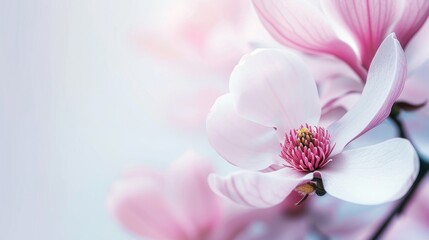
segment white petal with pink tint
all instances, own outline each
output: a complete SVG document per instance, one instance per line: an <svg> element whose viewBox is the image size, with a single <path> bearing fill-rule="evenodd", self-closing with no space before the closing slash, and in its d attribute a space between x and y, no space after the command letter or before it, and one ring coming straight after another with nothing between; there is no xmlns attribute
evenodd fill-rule
<svg viewBox="0 0 429 240"><path fill-rule="evenodd" d="M408 140L395 138L379 144L367 147L350 150L345 151L333 157L333 161L320 171L322 176L325 189L329 194L344 200L360 204L379 204L395 200L403 196L412 184L418 174L419 163L417 155L414 149Z"/></svg>
<svg viewBox="0 0 429 240"><path fill-rule="evenodd" d="M259 49L243 57L240 63L235 67L230 79L230 92L234 99L238 113L249 120L271 127L276 127L280 133L284 134L288 130L299 127L302 124L306 123L314 125L319 121L321 109L315 82L303 61L296 55L288 51L275 49Z"/></svg>
<svg viewBox="0 0 429 240"><path fill-rule="evenodd" d="M300 49L302 51L319 54L330 54L335 56L347 63L359 74L362 74L362 70L359 65L355 54L351 48L344 42L339 39L331 27L328 21L322 12L314 5L306 1L284 0L253 0L256 11L265 27L277 41L285 45Z"/></svg>
<svg viewBox="0 0 429 240"><path fill-rule="evenodd" d="M393 33L385 39L377 52L369 70L368 78L360 99L341 119L329 126L328 130L331 136L332 141L336 144L332 155L339 153L349 142L382 122L390 114L391 108L403 89L406 73L405 55L399 43Z"/></svg>
<svg viewBox="0 0 429 240"><path fill-rule="evenodd" d="M264 208L273 206L283 201L293 190L296 186L304 180L309 180L313 178L313 173L309 173L305 175L301 173L288 168L284 168L280 170L268 173L245 171L238 172L224 177L218 176L213 174L209 176L209 184L213 191L219 195L224 196L239 204L254 207Z"/></svg>
<svg viewBox="0 0 429 240"><path fill-rule="evenodd" d="M217 152L226 160L233 164L243 168L260 170L266 168L280 160L279 154L281 150L280 143L276 137L275 130L271 127L266 127L247 120L239 116L236 112L231 94L227 94L218 98L207 118L206 125L208 138L210 143Z"/></svg>
<svg viewBox="0 0 429 240"><path fill-rule="evenodd" d="M361 56L361 60L364 66L368 68L373 57L379 46L395 21L402 15L402 1L391 1L369 0L324 0L322 6L327 15L332 18L332 21L343 25L343 26L353 37L357 42Z"/></svg>

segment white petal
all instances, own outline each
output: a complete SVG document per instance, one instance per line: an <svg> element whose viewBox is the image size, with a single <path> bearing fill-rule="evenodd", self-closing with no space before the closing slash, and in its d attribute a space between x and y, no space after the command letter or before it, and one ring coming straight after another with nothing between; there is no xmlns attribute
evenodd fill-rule
<svg viewBox="0 0 429 240"><path fill-rule="evenodd" d="M232 97L229 93L218 98L207 118L206 126L207 128L207 135L210 143L217 152L226 160L233 164L242 168L259 170L266 168L275 163L280 159L279 154L281 150L280 143L276 137L275 130L270 127L266 127L247 120L239 116L235 110Z"/></svg>
<svg viewBox="0 0 429 240"><path fill-rule="evenodd" d="M289 168L284 168L280 170L268 173L245 171L238 172L224 177L218 176L213 174L209 176L209 184L213 191L219 195L226 197L239 204L254 207L264 208L273 206L282 202L293 190L296 186L304 180L308 180L312 179L313 175L312 173L305 175Z"/></svg>
<svg viewBox="0 0 429 240"><path fill-rule="evenodd" d="M283 50L265 49L259 49L244 57L234 70L231 76L230 83L230 90L236 104L236 108L239 114L248 119L266 126L275 127L282 133L291 129L298 128L302 124L308 123L313 125L318 123L321 110L320 103L315 82L305 64L297 55Z"/></svg>
<svg viewBox="0 0 429 240"><path fill-rule="evenodd" d="M349 142L381 123L390 114L391 108L403 89L406 75L405 56L403 50L393 34L388 36L378 50L369 70L368 79L366 83L361 97L358 101L341 119L329 126L328 130L331 135L331 139L336 145L332 155L339 153Z"/></svg>
<svg viewBox="0 0 429 240"><path fill-rule="evenodd" d="M326 191L330 194L338 198L351 202L361 204L379 204L395 200L400 198L409 190L417 175L419 167L419 161L416 152L408 140L399 138L395 138L379 144L357 149L345 151L335 156L332 162L320 171Z"/></svg>

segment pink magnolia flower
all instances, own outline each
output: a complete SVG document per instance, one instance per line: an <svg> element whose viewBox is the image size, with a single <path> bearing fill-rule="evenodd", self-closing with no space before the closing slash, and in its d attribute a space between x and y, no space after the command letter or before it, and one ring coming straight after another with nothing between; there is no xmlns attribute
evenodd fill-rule
<svg viewBox="0 0 429 240"><path fill-rule="evenodd" d="M295 209L295 214L290 207L290 200L276 207L265 210L245 208L220 198L211 191L207 183L207 177L213 170L208 161L193 152L189 151L173 163L167 171L163 172L157 171L147 168L135 169L126 173L123 177L114 184L108 200L108 208L112 215L128 230L138 236L154 239L173 239L177 240L208 239L254 239L238 237L250 232L255 222L269 223L274 222L286 224L281 226L277 225L270 226L262 233L267 236L272 233L288 234L291 230L288 225L294 226L293 232L301 238L307 234L307 230L311 225L305 215L299 214L304 208ZM295 224L287 217L287 213L294 214L293 220L301 219L299 225Z"/></svg>
<svg viewBox="0 0 429 240"><path fill-rule="evenodd" d="M230 80L230 93L218 98L207 119L207 133L211 144L223 158L235 165L248 170L235 173L224 177L213 175L209 176L209 184L216 193L227 197L240 204L256 207L268 207L279 203L295 189L306 195L314 193L321 195L321 180L327 193L344 200L361 204L378 204L394 200L402 197L414 181L419 165L415 151L407 140L396 138L363 148L344 149L349 143L382 122L389 114L392 106L403 88L406 73L405 56L398 41L392 33L381 45L371 65L365 87L358 102L342 117L328 126L320 124L321 106L315 82L301 59L292 54L282 50L258 50L243 58L233 71Z"/></svg>
<svg viewBox="0 0 429 240"><path fill-rule="evenodd" d="M343 108L349 109L358 99L363 88L370 63L378 47L386 36L391 32L395 32L400 43L406 51L408 66L408 77L403 91L398 100L418 105L426 102L429 89L429 83L426 78L429 70L429 48L426 47L429 35L429 24L425 23L429 14L429 2L422 0L401 0L397 1L379 0L371 0L367 1L353 0L348 1L340 0L302 1L298 2L291 0L252 0L256 10L265 27L276 40L284 45L295 48L304 52L319 55L330 55L349 65L359 77L353 76L350 70L333 68L324 71L332 72L323 81L319 82L324 114ZM405 120L406 129L416 145L425 155L429 156L426 146L429 142L427 135L429 131L429 125L423 124L429 115L429 103L424 108L414 114L418 116L410 116L411 120ZM319 64L326 68L327 64Z"/></svg>

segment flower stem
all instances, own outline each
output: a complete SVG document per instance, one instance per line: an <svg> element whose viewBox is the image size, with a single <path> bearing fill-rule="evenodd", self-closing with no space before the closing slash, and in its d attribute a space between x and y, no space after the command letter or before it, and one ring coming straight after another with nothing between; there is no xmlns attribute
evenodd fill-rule
<svg viewBox="0 0 429 240"><path fill-rule="evenodd" d="M411 187L407 193L393 210L387 217L376 232L372 235L371 239L379 239L380 237L389 226L395 217L403 212L414 195L416 191L418 186L421 182L429 169L429 165L419 153L420 168L416 179ZM388 117L395 123L399 131L399 136L403 138L407 138L407 135L404 129L402 122L397 118L398 114L392 114Z"/></svg>

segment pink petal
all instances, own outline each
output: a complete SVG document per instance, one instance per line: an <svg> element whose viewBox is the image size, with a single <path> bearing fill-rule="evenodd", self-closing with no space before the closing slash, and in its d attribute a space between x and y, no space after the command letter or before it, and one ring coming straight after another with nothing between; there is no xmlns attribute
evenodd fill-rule
<svg viewBox="0 0 429 240"><path fill-rule="evenodd" d="M288 168L284 168L280 170L268 173L245 171L238 172L224 177L218 176L213 174L209 176L209 184L213 191L219 195L224 196L239 204L254 207L264 208L273 206L282 202L301 181L312 179L313 175L312 173L305 175Z"/></svg>
<svg viewBox="0 0 429 240"><path fill-rule="evenodd" d="M281 135L290 130L296 128L305 123L312 124L317 124L321 113L320 103L315 82L302 60L294 54L283 50L265 49L259 49L242 58L241 62L235 67L230 79L230 92L234 99L238 113L249 120L256 122L269 127L276 127Z"/></svg>
<svg viewBox="0 0 429 240"><path fill-rule="evenodd" d="M177 221L173 213L171 212L165 197L162 191L163 182L157 177L152 179L151 176L140 175L138 178L136 171L130 175L128 173L126 178L118 181L114 184L108 199L108 208L112 215L128 230L141 237L148 237L156 239L187 239L187 236L181 227L181 223ZM145 174L147 171L143 171Z"/></svg>
<svg viewBox="0 0 429 240"><path fill-rule="evenodd" d="M413 36L418 32L425 22L429 15L429 1L425 0L409 0L405 2L404 6L404 10L402 16L399 21L396 25L394 29L398 39L403 47L405 48Z"/></svg>
<svg viewBox="0 0 429 240"><path fill-rule="evenodd" d="M369 71L368 78L361 97L355 105L341 119L329 126L328 130L331 135L331 139L336 145L332 155L339 153L351 141L381 123L390 114L391 108L401 92L404 85L406 74L406 68L404 52L393 34L390 34L383 42L376 54Z"/></svg>
<svg viewBox="0 0 429 240"><path fill-rule="evenodd" d="M427 42L429 38L429 21L425 21L427 22L421 27L419 31L411 40L406 47L406 51L408 70L409 72L413 71L429 60L429 48L427 47L421 47L427 45Z"/></svg>
<svg viewBox="0 0 429 240"><path fill-rule="evenodd" d="M287 46L293 47L308 53L325 54L330 54L346 62L355 71L362 77L366 74L358 62L355 54L349 45L339 39L331 27L328 21L321 11L315 6L307 1L283 0L253 0L253 3L260 18L265 27L277 41Z"/></svg>
<svg viewBox="0 0 429 240"><path fill-rule="evenodd" d="M404 195L412 184L417 175L419 164L418 158L414 149L408 140L399 138L395 138L379 144L361 148L345 151L333 157L333 161L322 170L321 173L324 185L327 192L335 197L354 203L371 205L384 203L398 199Z"/></svg>
<svg viewBox="0 0 429 240"><path fill-rule="evenodd" d="M217 196L212 192L208 185L207 180L208 175L214 171L208 160L198 155L192 151L187 151L183 156L173 163L167 175L166 182L166 190L168 194L170 202L176 215L180 219L181 225L191 233L192 239L196 239L203 233L212 228L218 221L221 210Z"/></svg>
<svg viewBox="0 0 429 240"><path fill-rule="evenodd" d="M402 12L402 2L396 1L364 0L350 0L346 1L342 0L325 0L323 3L323 7L328 16L331 17L333 22L345 25L345 30L349 32L357 42L363 65L368 68L374 55L376 52L379 46L391 28L392 23L399 18Z"/></svg>
<svg viewBox="0 0 429 240"><path fill-rule="evenodd" d="M429 234L427 223L423 223L417 219L413 216L405 216L402 214L396 218L389 227L383 235L383 239L412 239L426 239Z"/></svg>
<svg viewBox="0 0 429 240"><path fill-rule="evenodd" d="M280 159L279 154L281 150L280 143L277 139L273 128L263 126L247 120L239 116L236 112L231 94L227 94L218 98L207 118L206 126L207 128L207 135L210 143L217 152L225 159L231 163L242 168L257 169L262 169L267 167L276 162Z"/></svg>

